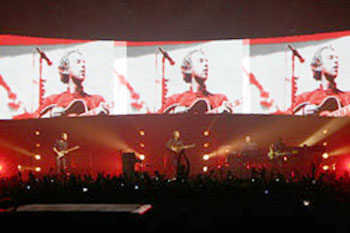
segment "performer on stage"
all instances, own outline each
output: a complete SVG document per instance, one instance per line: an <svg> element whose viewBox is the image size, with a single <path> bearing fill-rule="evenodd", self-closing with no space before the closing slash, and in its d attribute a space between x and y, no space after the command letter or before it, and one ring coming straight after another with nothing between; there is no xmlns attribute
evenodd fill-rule
<svg viewBox="0 0 350 233"><path fill-rule="evenodd" d="M66 174L67 170L67 159L64 152L68 150L69 143L68 142L68 135L66 132L62 132L64 133L61 133L61 138L56 140L55 144L53 148L54 152L55 152L56 164L57 174L64 173L62 174Z"/></svg>
<svg viewBox="0 0 350 233"><path fill-rule="evenodd" d="M188 53L183 60L181 67L182 71L183 80L188 84L189 88L186 92L180 94L176 94L171 96L167 98L165 104L160 111L164 113L178 113L182 112L203 113L207 112L214 113L228 112L232 112L232 105L228 101L227 97L222 94L213 94L209 92L206 88L205 82L208 78L208 60L205 55L203 51L199 50L193 50Z"/></svg>
<svg viewBox="0 0 350 233"><path fill-rule="evenodd" d="M87 116L103 114L109 114L108 108L103 97L98 95L91 95L84 92L83 83L86 77L86 71L85 60L82 54L77 50L71 50L64 54L60 61L58 68L61 80L65 84L67 84L67 90L60 94L51 95L44 99L43 103L35 113L36 117L44 117L67 116Z"/></svg>
<svg viewBox="0 0 350 233"><path fill-rule="evenodd" d="M250 136L246 136L245 138L245 142L241 148L240 152L241 156L248 156L248 158L251 154L256 152L257 150L257 144L252 141Z"/></svg>
<svg viewBox="0 0 350 233"><path fill-rule="evenodd" d="M250 136L246 136L245 138L245 142L242 146L240 150L240 155L244 166L248 166L254 162L254 161L258 161L258 145L254 142L252 140Z"/></svg>
<svg viewBox="0 0 350 233"><path fill-rule="evenodd" d="M68 135L66 132L62 132L64 133L61 133L61 138L56 140L53 149L55 153L56 162L57 174L66 174L67 172L67 170L70 166L70 161L67 157L68 153L78 149L80 148L79 146L71 147L73 148L68 148L69 146L68 139Z"/></svg>
<svg viewBox="0 0 350 233"><path fill-rule="evenodd" d="M167 154L165 158L165 166L164 166L166 170L165 172L168 177L173 178L179 175L180 169L184 167L181 164L181 159L184 158L186 163L186 167L185 171L182 171L182 173L186 173L188 176L190 169L190 163L185 153L185 149L192 147L193 145L185 146L180 137L181 137L180 131L176 130L173 133L172 138L167 142L166 147L172 152Z"/></svg>
<svg viewBox="0 0 350 233"><path fill-rule="evenodd" d="M339 63L337 53L331 45L319 48L315 53L312 59L311 66L313 77L319 84L319 88L313 91L303 93L297 96L294 104L295 108L288 111L289 114L304 115L340 116L350 115L349 107L345 108L344 107L350 105L350 92L344 92L338 89L336 83L336 79L338 75Z"/></svg>

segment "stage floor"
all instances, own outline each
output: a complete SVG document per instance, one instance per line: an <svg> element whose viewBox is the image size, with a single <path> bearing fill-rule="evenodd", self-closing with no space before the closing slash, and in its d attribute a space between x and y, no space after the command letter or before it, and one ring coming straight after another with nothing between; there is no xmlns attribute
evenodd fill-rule
<svg viewBox="0 0 350 233"><path fill-rule="evenodd" d="M13 211L20 212L108 212L121 213L144 214L153 207L147 204L146 205L134 204L32 204L20 206Z"/></svg>

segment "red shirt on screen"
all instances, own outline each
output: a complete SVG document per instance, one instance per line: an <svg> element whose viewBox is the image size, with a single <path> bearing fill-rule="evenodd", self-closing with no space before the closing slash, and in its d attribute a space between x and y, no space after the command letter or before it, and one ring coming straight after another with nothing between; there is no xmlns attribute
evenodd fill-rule
<svg viewBox="0 0 350 233"><path fill-rule="evenodd" d="M48 97L43 100L43 104L40 106L38 110L33 113L27 113L15 116L13 119L37 118L41 117L51 110L51 114L55 109L57 116L63 115L72 116L77 116L82 115L100 106L100 104L106 102L102 96L96 95L82 94L78 92L71 93L67 91L62 93L52 95ZM88 115L97 115L92 112ZM49 117L55 116L54 114Z"/></svg>
<svg viewBox="0 0 350 233"><path fill-rule="evenodd" d="M294 106L294 111L299 108L306 104L318 105L321 109L323 107L322 106L326 104L327 100L332 99L340 106L334 106L334 109L329 109L330 112L335 111L345 106L350 105L350 92L342 92L340 91L336 93L336 92L330 89L323 90L325 89L321 88L320 88L313 91L303 93L297 96L296 95L296 100ZM344 112L343 115L349 115L350 111L349 113ZM291 109L287 112L292 113L292 109Z"/></svg>

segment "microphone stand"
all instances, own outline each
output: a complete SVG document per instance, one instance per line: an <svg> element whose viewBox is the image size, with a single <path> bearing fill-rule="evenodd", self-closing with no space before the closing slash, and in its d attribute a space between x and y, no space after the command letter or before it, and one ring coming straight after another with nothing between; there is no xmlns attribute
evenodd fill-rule
<svg viewBox="0 0 350 233"><path fill-rule="evenodd" d="M291 106L292 110L293 110L295 106L293 105L295 105L296 93L297 90L296 85L296 81L297 77L295 77L295 55L293 52L292 57L292 66L291 83Z"/></svg>
<svg viewBox="0 0 350 233"><path fill-rule="evenodd" d="M292 62L291 87L291 105L292 111L295 107L295 104L297 88L297 84L296 82L298 79L299 78L295 76L295 57L297 56L300 62L303 63L304 61L304 60L299 54L296 50L294 50L290 45L288 46L292 51Z"/></svg>
<svg viewBox="0 0 350 233"><path fill-rule="evenodd" d="M163 54L162 59L162 100L161 98L162 110L163 108L164 107L167 93L167 85L168 79L165 78L165 64L166 58Z"/></svg>
<svg viewBox="0 0 350 233"><path fill-rule="evenodd" d="M50 62L44 53L38 48L35 49L39 52L40 59L39 57L39 109L43 102L43 97L45 93L44 87L44 83L45 81L42 76L42 71L43 67L42 63L44 58L49 66L52 64L51 61Z"/></svg>
<svg viewBox="0 0 350 233"><path fill-rule="evenodd" d="M43 64L42 66L43 60L43 58L40 54L39 65L39 109L40 107L43 103L43 97L45 93L44 86L44 82L47 81L43 79L42 74Z"/></svg>
<svg viewBox="0 0 350 233"><path fill-rule="evenodd" d="M43 87L43 83L44 81L42 77L42 65L43 61L42 56L40 56L39 63L39 109L40 107L43 103L43 97L44 93L43 93L44 91L42 87Z"/></svg>

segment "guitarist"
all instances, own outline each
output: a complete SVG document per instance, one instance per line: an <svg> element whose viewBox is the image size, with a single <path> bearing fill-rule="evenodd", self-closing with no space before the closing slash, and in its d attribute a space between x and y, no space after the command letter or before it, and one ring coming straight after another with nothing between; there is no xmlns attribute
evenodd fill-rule
<svg viewBox="0 0 350 233"><path fill-rule="evenodd" d="M302 115L325 115L321 113L328 111L331 112L350 104L350 93L339 90L336 85L336 79L338 75L338 71L339 67L338 57L333 47L329 45L319 48L312 57L311 68L313 74L313 78L319 83L319 88L313 91L303 93L297 96L294 104L295 108L288 111L289 114ZM350 115L349 113L344 113L344 115Z"/></svg>
<svg viewBox="0 0 350 233"><path fill-rule="evenodd" d="M228 112L232 112L232 108L228 101L227 97L222 94L213 94L208 91L206 87L205 83L208 78L208 60L205 55L203 51L199 50L193 50L188 53L183 60L181 67L183 79L188 85L189 89L185 92L180 94L176 94L171 96L167 98L165 103L160 112L165 113L175 113L186 112L197 102L195 101L201 100L205 102L207 106L204 110L198 112L203 113L210 112L215 113Z"/></svg>
<svg viewBox="0 0 350 233"><path fill-rule="evenodd" d="M61 174L66 174L67 170L67 161L69 164L69 162L66 157L67 156L60 156L63 152L68 150L69 143L68 142L68 135L66 132L62 132L64 133L61 133L61 138L56 140L55 144L53 148L54 152L55 152L57 173L58 174L63 173Z"/></svg>
<svg viewBox="0 0 350 233"><path fill-rule="evenodd" d="M165 173L166 173L168 177L174 178L175 176L175 170L176 172L176 176L179 177L179 175L183 175L188 174L185 176L188 176L190 169L190 164L188 159L185 153L185 149L186 147L182 141L180 137L181 137L180 131L176 130L175 130L172 135L172 136L167 143L166 146L171 152L165 159ZM185 168L182 164L181 166L181 159L184 158L186 163L186 167Z"/></svg>

